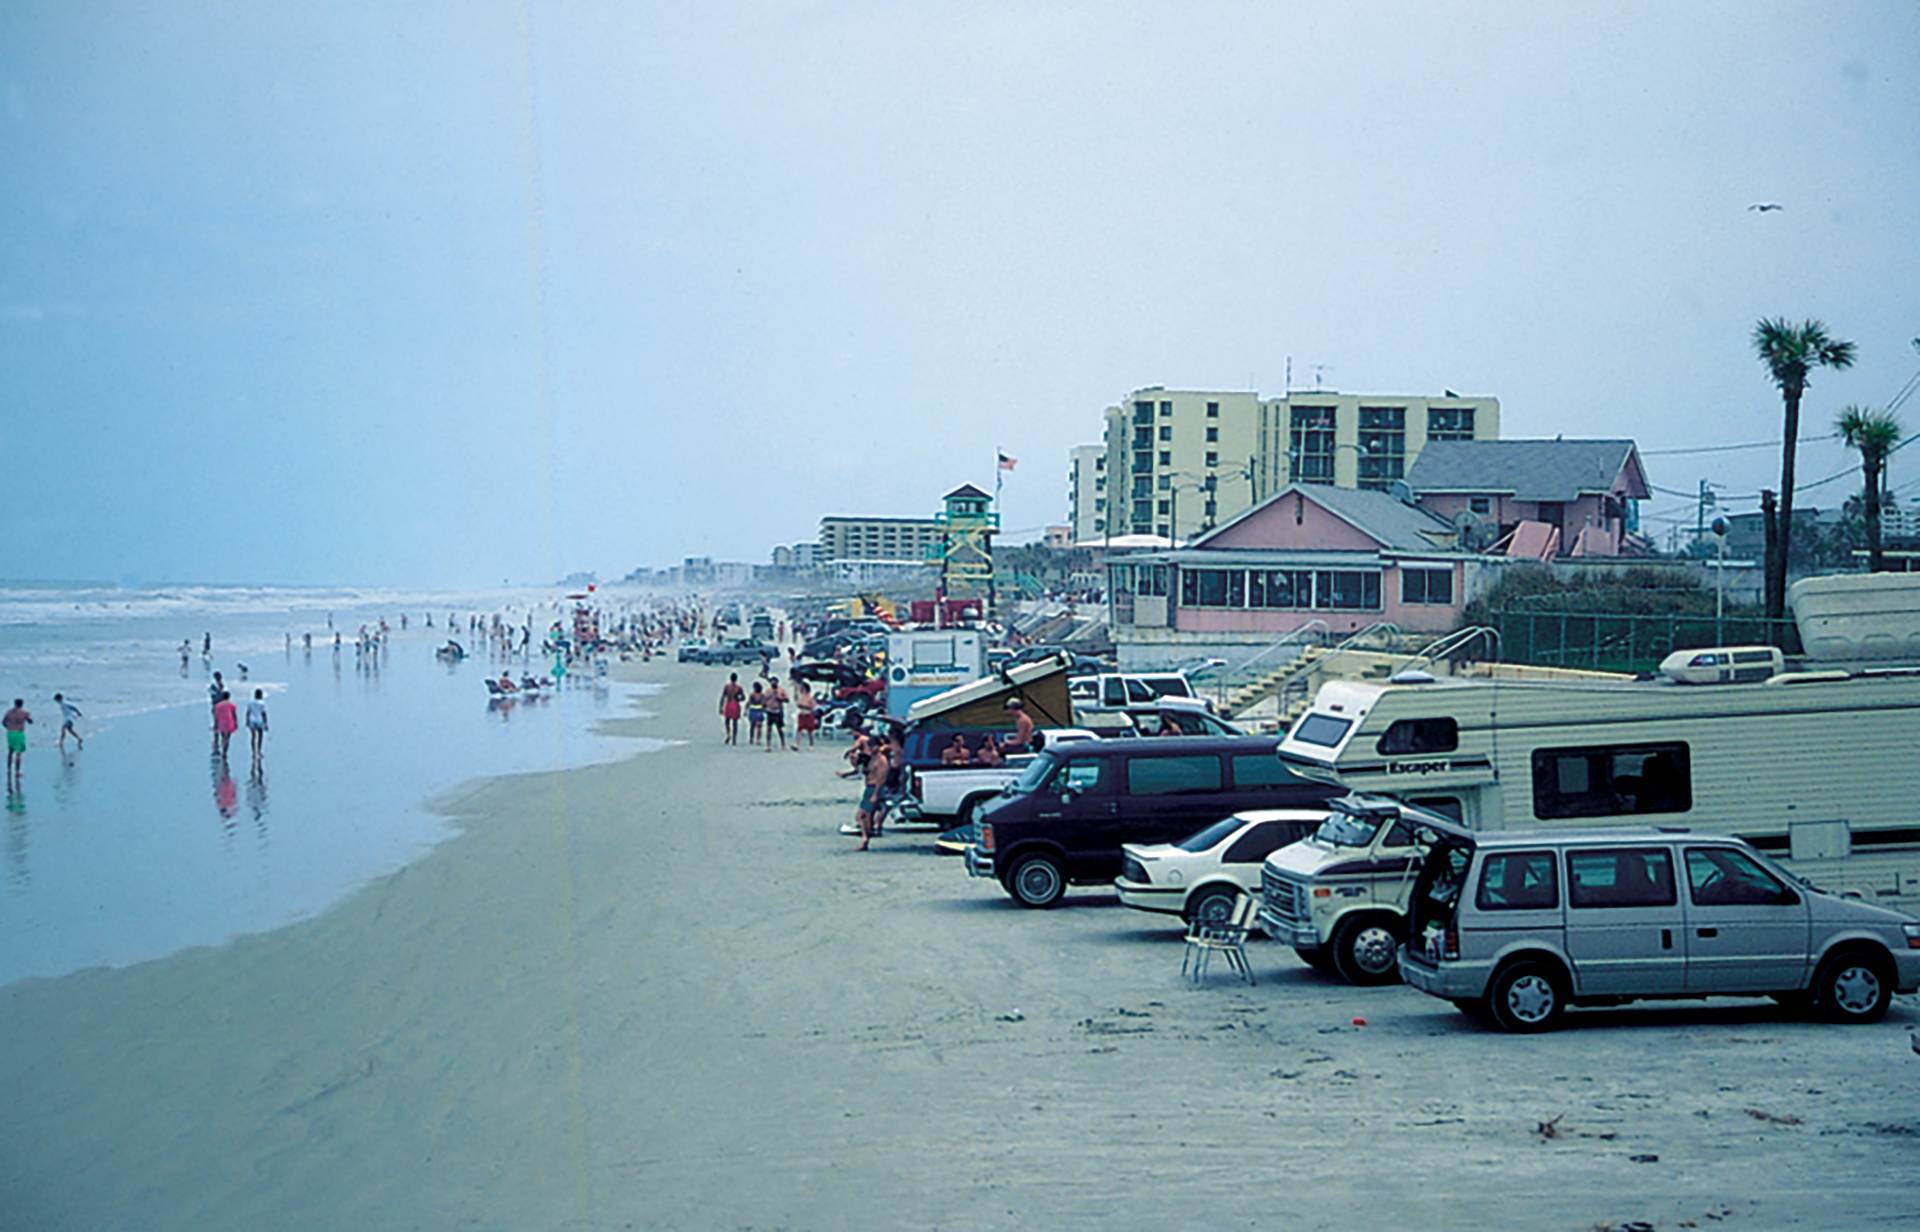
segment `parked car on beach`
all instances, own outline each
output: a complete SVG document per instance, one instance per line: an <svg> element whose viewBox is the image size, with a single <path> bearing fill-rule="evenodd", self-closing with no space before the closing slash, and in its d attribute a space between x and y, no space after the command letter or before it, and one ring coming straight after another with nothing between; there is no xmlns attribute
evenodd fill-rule
<svg viewBox="0 0 1920 1232"><path fill-rule="evenodd" d="M1738 839L1671 828L1481 832L1433 820L1416 831L1430 843L1410 897L1411 937L1398 960L1405 982L1513 1032L1551 1029L1569 1005L1612 1005L1640 999L1764 995L1844 1023L1871 1023L1883 1017L1894 993L1920 990L1920 918L1861 900L1826 893L1796 878Z"/></svg>
<svg viewBox="0 0 1920 1232"><path fill-rule="evenodd" d="M706 639L697 637L684 640L679 644L677 652L677 662L699 662L697 655L708 647L709 643Z"/></svg>
<svg viewBox="0 0 1920 1232"><path fill-rule="evenodd" d="M686 656L686 661L710 665L741 664L759 664L765 656L778 656L779 651L770 644L751 638L742 638L718 642L695 650Z"/></svg>
<svg viewBox="0 0 1920 1232"><path fill-rule="evenodd" d="M1180 915L1188 920L1225 921L1240 895L1258 895L1263 860L1273 851L1310 834L1328 816L1324 809L1256 809L1235 813L1173 844L1124 844L1122 873L1115 883L1122 904L1138 909Z"/></svg>
<svg viewBox="0 0 1920 1232"><path fill-rule="evenodd" d="M1123 843L1170 843L1229 813L1248 808L1310 807L1327 799L1337 789L1297 779L1278 762L1274 737L1091 740L1050 748L1038 755L1006 794L977 809L979 841L965 851L970 875L996 878L1009 895L1024 906L1040 908L1055 906L1070 883L1109 882L1121 873Z"/></svg>

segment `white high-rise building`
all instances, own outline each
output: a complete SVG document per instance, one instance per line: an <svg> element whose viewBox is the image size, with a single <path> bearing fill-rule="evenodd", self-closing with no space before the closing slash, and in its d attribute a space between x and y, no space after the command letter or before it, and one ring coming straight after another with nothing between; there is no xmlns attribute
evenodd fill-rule
<svg viewBox="0 0 1920 1232"><path fill-rule="evenodd" d="M1107 453L1104 446L1095 444L1074 446L1070 451L1068 518L1072 540L1082 542L1101 538L1107 531Z"/></svg>

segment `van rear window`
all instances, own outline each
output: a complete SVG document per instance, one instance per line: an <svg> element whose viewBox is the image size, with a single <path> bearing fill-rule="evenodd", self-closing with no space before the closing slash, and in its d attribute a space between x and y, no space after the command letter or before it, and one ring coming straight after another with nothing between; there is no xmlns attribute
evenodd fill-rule
<svg viewBox="0 0 1920 1232"><path fill-rule="evenodd" d="M1553 853L1546 851L1493 853L1486 857L1475 904L1480 911L1553 909L1559 906L1558 888Z"/></svg>
<svg viewBox="0 0 1920 1232"><path fill-rule="evenodd" d="M1331 748L1338 745L1352 727L1351 721L1323 714L1310 712L1302 717L1292 732L1292 738L1305 743Z"/></svg>

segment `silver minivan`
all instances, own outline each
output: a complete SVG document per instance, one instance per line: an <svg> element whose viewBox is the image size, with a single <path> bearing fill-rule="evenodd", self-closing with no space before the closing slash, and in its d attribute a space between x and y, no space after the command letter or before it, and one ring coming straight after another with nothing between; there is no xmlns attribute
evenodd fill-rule
<svg viewBox="0 0 1920 1232"><path fill-rule="evenodd" d="M1398 962L1405 982L1510 1031L1533 1032L1553 1028L1568 1005L1610 1005L1638 999L1765 995L1842 1022L1871 1023L1884 1015L1893 993L1920 990L1920 921L1902 912L1823 892L1784 871L1739 839L1664 827L1484 833L1433 821L1420 827L1428 849L1409 902L1408 939Z"/></svg>

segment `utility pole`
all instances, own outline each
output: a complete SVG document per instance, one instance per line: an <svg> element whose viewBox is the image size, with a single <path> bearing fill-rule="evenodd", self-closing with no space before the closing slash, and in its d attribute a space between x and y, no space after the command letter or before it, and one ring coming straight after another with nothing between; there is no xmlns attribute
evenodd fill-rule
<svg viewBox="0 0 1920 1232"><path fill-rule="evenodd" d="M1765 567L1763 575L1768 605L1762 610L1768 619L1774 616L1771 606L1772 587L1776 569L1784 573L1785 563L1781 558L1783 541L1777 521L1776 495L1772 489L1761 489L1760 498L1764 535ZM1775 644L1776 633L1770 619L1766 631L1766 644Z"/></svg>

